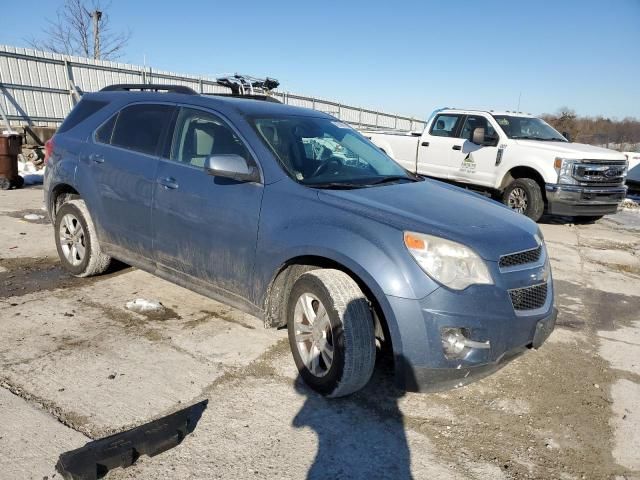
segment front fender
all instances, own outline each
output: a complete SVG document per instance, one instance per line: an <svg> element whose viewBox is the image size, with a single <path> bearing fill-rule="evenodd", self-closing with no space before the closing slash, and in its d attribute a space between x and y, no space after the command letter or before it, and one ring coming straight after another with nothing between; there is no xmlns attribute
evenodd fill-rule
<svg viewBox="0 0 640 480"><path fill-rule="evenodd" d="M516 148L509 151L505 151L505 155L509 156L504 160L499 171L498 170L496 189L500 189L505 187L504 182L505 175L514 168L523 167L529 168L537 172L543 179L545 183L556 183L558 175L553 165L554 158L549 158L528 152L523 149Z"/></svg>

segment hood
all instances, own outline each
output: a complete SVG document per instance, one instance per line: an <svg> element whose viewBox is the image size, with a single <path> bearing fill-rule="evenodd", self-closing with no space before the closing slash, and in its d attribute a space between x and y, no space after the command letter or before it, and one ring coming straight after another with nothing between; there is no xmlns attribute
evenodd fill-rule
<svg viewBox="0 0 640 480"><path fill-rule="evenodd" d="M470 247L486 260L497 262L502 255L537 247L537 242L534 237L538 230L537 225L527 217L512 211L501 204L477 194L433 180L427 180L420 182L388 185L348 190L321 190L318 195L320 200L335 207L368 217L403 231L408 230L442 237L461 243Z"/></svg>
<svg viewBox="0 0 640 480"><path fill-rule="evenodd" d="M565 156L569 158L597 160L626 160L624 154L608 149L585 144L564 142L558 142L531 140L513 140L517 145L522 147L531 148L553 152L558 156Z"/></svg>

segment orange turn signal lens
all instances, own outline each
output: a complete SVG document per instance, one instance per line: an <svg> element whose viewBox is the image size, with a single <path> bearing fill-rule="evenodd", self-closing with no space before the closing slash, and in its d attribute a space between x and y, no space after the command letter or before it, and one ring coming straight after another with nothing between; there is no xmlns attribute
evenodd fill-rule
<svg viewBox="0 0 640 480"><path fill-rule="evenodd" d="M562 158L555 158L554 166L556 169L560 169L562 165Z"/></svg>
<svg viewBox="0 0 640 480"><path fill-rule="evenodd" d="M425 242L424 240L409 233L404 233L404 239L405 245L410 249L425 249Z"/></svg>

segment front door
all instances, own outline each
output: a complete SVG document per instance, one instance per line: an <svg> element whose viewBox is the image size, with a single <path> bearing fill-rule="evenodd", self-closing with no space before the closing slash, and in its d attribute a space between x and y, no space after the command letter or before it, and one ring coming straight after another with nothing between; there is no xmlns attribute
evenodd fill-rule
<svg viewBox="0 0 640 480"><path fill-rule="evenodd" d="M221 118L207 111L182 107L177 118L171 151L169 157L160 159L156 179L153 209L154 251L159 267L173 270L207 282L224 291L246 298L250 296L260 209L263 192L263 184L240 182L209 175L203 168L207 157L218 154L237 154L254 161L242 140Z"/></svg>
<svg viewBox="0 0 640 480"><path fill-rule="evenodd" d="M497 140L498 136L490 121L483 115L466 115L458 140L459 150L452 150L452 161L453 167L451 180L490 187L494 186L497 169L496 163L498 152ZM485 128L485 138L497 139L494 145L480 145L473 143L473 132L475 128Z"/></svg>
<svg viewBox="0 0 640 480"><path fill-rule="evenodd" d="M417 173L444 179L450 179L452 167L451 160L453 149L457 145L461 143L459 138L455 138L458 132L463 115L453 114L439 114L431 124L428 134L421 137L418 151Z"/></svg>

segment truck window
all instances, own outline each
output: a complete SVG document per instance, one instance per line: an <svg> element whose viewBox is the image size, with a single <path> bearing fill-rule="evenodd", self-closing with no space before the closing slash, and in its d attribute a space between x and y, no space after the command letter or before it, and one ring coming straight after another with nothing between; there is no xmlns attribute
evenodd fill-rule
<svg viewBox="0 0 640 480"><path fill-rule="evenodd" d="M465 120L463 128L460 137L472 142L473 132L475 128L485 128L485 135L493 137L496 136L495 130L484 116L474 115L468 115Z"/></svg>
<svg viewBox="0 0 640 480"><path fill-rule="evenodd" d="M435 136L450 137L454 137L458 127L461 117L460 115L442 114L436 117L432 125L429 133Z"/></svg>

